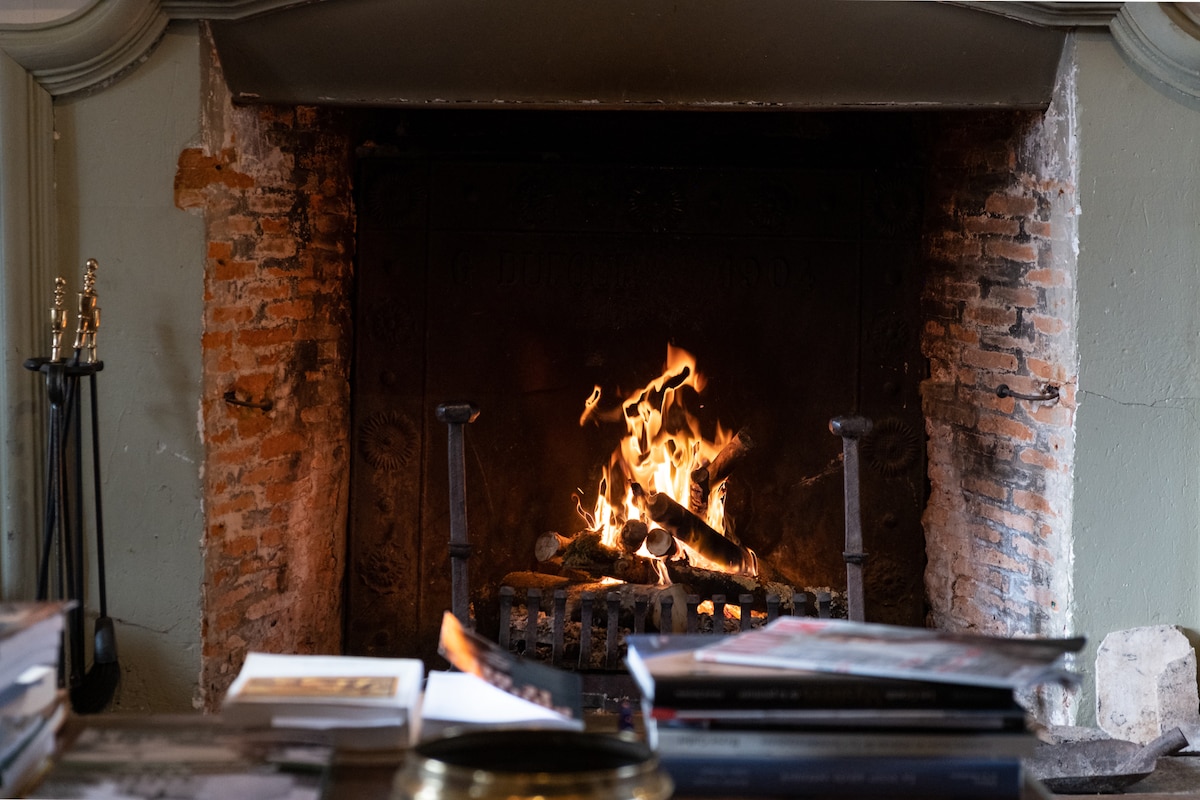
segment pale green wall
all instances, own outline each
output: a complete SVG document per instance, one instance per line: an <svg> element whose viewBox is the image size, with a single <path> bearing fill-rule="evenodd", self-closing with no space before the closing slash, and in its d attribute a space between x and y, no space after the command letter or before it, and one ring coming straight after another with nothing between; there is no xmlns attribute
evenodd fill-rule
<svg viewBox="0 0 1200 800"><path fill-rule="evenodd" d="M1080 370L1078 399L1074 531L1077 630L1091 639L1080 666L1091 675L1096 647L1110 631L1145 625L1171 624L1200 629L1198 477L1200 463L1200 114L1195 103L1145 81L1126 64L1107 35L1087 34L1078 38L1078 115L1080 174L1079 332ZM1083 706L1080 722L1094 721L1094 702Z"/></svg>
<svg viewBox="0 0 1200 800"><path fill-rule="evenodd" d="M116 710L187 710L197 692L199 668L202 515L200 477L202 450L198 429L201 330L205 244L202 218L174 207L173 180L180 151L197 143L200 127L199 40L193 25L171 30L146 63L109 88L86 97L55 103L59 269L77 292L84 259L95 258L100 263L97 286L102 314L97 346L105 367L99 375L104 518L109 586L109 614L118 621L117 639L123 674Z"/></svg>

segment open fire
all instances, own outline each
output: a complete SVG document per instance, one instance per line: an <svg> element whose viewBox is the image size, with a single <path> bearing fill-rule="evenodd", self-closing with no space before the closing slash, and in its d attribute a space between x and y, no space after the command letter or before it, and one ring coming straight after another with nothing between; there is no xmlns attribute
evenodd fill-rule
<svg viewBox="0 0 1200 800"><path fill-rule="evenodd" d="M594 505L587 511L581 489L573 497L585 527L570 537L548 532L538 540L536 555L546 573L554 575L556 596L564 606L547 615L547 627L562 616L590 618L598 595L608 602L595 604L608 628L616 630L618 618L628 617L628 628L637 630L648 624L663 630L737 629L780 609L795 607L791 587L766 581L757 553L737 541L735 503L729 502L734 469L755 446L747 430L734 432L717 421L704 422L706 382L691 352L669 345L663 373L617 403L605 403L605 389L597 385L585 402L579 424L621 426L621 438L601 472ZM519 608L509 617L515 630L529 630L542 593L534 587L522 622ZM606 633L607 649L610 660L614 652L615 638Z"/></svg>
<svg viewBox="0 0 1200 800"><path fill-rule="evenodd" d="M587 400L579 423L623 422L627 431L603 472L593 512L584 511L578 494L575 499L589 531L598 533L601 545L622 549L639 557L684 560L695 567L750 576L758 575L758 560L753 551L737 543L731 520L726 517L726 483L735 464L752 448L752 440L744 430L735 435L717 423L711 435L706 435L697 416L689 411L689 401L698 402L706 384L692 354L669 345L664 373L613 409L601 408L603 389L597 385ZM654 561L656 571L669 582L661 561Z"/></svg>

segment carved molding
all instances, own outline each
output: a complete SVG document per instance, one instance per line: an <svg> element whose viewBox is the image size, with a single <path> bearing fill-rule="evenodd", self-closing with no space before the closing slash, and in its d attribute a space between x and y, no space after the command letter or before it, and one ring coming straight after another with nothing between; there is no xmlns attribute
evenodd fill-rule
<svg viewBox="0 0 1200 800"><path fill-rule="evenodd" d="M170 20L234 19L302 4L311 0L93 0L83 8L54 21L36 24L0 25L0 48L25 69L51 96L58 97L101 88L144 61L162 36Z"/></svg>
<svg viewBox="0 0 1200 800"><path fill-rule="evenodd" d="M0 26L0 48L18 63L52 96L59 97L102 87L142 62L156 45L171 20L234 20L309 4L313 0L93 0L81 10L47 23ZM1160 81L1187 95L1200 98L1200 10L1192 3L1103 2L963 2L948 3L983 13L995 14L1044 27L1065 28L1106 27L1127 57ZM329 2L330 13L338 13L335 2Z"/></svg>
<svg viewBox="0 0 1200 800"><path fill-rule="evenodd" d="M53 96L60 96L105 85L145 58L162 35L168 21L157 0L97 0L80 11L56 21L41 24L0 27L0 48L27 70L41 86Z"/></svg>
<svg viewBox="0 0 1200 800"><path fill-rule="evenodd" d="M1167 85L1191 97L1200 98L1200 7L1193 3L1126 3L1110 25L1110 29L1116 43L1133 62Z"/></svg>

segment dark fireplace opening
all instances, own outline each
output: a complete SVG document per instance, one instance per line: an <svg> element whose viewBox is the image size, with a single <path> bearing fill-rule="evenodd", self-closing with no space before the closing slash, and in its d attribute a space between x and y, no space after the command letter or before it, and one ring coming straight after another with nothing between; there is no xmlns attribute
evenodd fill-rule
<svg viewBox="0 0 1200 800"><path fill-rule="evenodd" d="M591 509L611 455L625 433L623 425L582 419L585 400L599 387L600 405L612 408L662 374L669 347L690 352L706 384L687 401L703 432L749 430L755 446L728 481L727 508L738 538L775 575L800 591L846 588L842 440L829 431L832 417L861 413L874 427L862 444L861 493L866 549L864 613L869 620L920 626L926 619L924 514L928 493L921 387L930 370L921 349L930 140L943 116L917 113L486 111L378 112L357 158L355 198L357 218L349 544L345 639L347 653L435 658L437 631L450 599L448 429L433 413L440 403L470 401L481 413L465 430L470 592L485 633L503 580L512 573L550 570L534 557L535 541L549 530L571 537L587 526L576 505Z"/></svg>

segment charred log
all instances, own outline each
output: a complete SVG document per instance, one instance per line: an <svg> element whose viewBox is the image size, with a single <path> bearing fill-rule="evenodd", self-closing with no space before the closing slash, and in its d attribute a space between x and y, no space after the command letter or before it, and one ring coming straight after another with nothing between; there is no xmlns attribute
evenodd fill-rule
<svg viewBox="0 0 1200 800"><path fill-rule="evenodd" d="M534 552L535 558L540 562L547 562L556 557L562 555L573 540L553 531L547 531L540 536L535 543Z"/></svg>
<svg viewBox="0 0 1200 800"><path fill-rule="evenodd" d="M689 498L689 506L693 512L702 518L707 512L711 490L730 475L735 467L750 451L754 447L754 443L747 430L743 429L736 434L717 454L710 463L704 463L693 470L690 476L691 482Z"/></svg>
<svg viewBox="0 0 1200 800"><path fill-rule="evenodd" d="M739 574L752 576L758 574L758 558L752 551L728 539L713 529L688 509L682 506L663 493L654 492L646 496L645 505L649 517L678 540L704 559L717 565L723 570Z"/></svg>
<svg viewBox="0 0 1200 800"><path fill-rule="evenodd" d="M680 553L675 537L661 527L654 527L649 530L645 540L646 549L651 555L661 558L671 558Z"/></svg>
<svg viewBox="0 0 1200 800"><path fill-rule="evenodd" d="M619 537L621 549L628 554L634 554L641 548L647 537L649 529L644 521L636 519L629 519L623 525Z"/></svg>
<svg viewBox="0 0 1200 800"><path fill-rule="evenodd" d="M633 584L652 584L658 581L660 574L656 566L650 559L625 552L621 549L609 547L603 544L599 532L585 531L570 540L563 553L563 569L585 573L593 578L607 577Z"/></svg>

